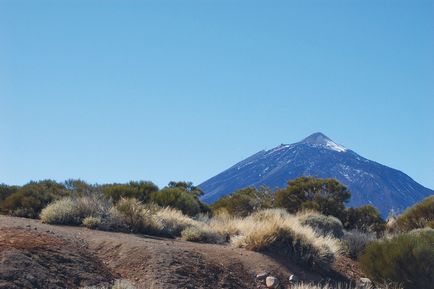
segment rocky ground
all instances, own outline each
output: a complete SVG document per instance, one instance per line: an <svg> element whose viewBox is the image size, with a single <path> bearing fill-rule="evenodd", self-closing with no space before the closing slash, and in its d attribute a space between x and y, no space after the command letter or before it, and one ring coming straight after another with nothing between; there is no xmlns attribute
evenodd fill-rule
<svg viewBox="0 0 434 289"><path fill-rule="evenodd" d="M194 288L265 288L263 282L256 280L255 276L260 273L267 272L281 280L285 289L289 284L288 277L294 275L305 281L319 282L327 277L304 270L286 259L223 245L202 244L149 236L90 230L85 228L47 225L35 220L0 216L0 289L29 288L77 288L84 286L105 284L117 279L128 279L139 288L149 289ZM346 277L358 279L361 275L355 263L348 259L340 258L336 263L334 277L341 280Z"/></svg>

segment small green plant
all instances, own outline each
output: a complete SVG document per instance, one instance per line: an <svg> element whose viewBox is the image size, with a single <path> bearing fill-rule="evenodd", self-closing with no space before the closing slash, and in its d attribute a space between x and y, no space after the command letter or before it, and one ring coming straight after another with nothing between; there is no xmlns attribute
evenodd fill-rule
<svg viewBox="0 0 434 289"><path fill-rule="evenodd" d="M399 235L389 239L374 242L368 245L365 251L359 259L361 267L366 274L373 280L380 282L386 280L401 284L406 289L431 289L434 281L434 230L422 230L416 233L407 233Z"/></svg>

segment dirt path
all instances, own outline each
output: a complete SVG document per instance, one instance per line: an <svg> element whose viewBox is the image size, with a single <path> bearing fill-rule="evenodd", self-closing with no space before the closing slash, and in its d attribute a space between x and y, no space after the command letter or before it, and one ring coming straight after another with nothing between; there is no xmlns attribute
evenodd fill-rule
<svg viewBox="0 0 434 289"><path fill-rule="evenodd" d="M46 250L63 249L56 253L68 255L71 260L45 260L50 263L45 268L56 268L51 271L68 276L68 272L63 273L75 267L71 264L76 261L80 264L86 264L87 279L80 284L77 280L63 287L52 288L76 288L85 285L92 285L117 278L128 279L140 288L164 289L179 288L261 288L255 281L254 275L261 272L269 272L283 280L287 280L288 276L295 274L308 281L319 280L320 276L313 274L306 273L298 267L293 264L259 253L231 247L227 245L202 244L170 239L138 235L91 230L79 227L54 226L43 224L36 220L0 216L0 288L10 288L1 286L2 275L8 265L5 256L11 250L11 243L8 250L2 249L1 244L6 244L11 237L11 231L19 240L21 235L21 244L35 244L35 236L39 236L43 243L40 249ZM28 248L12 245L17 250L24 254ZM60 268L65 263L71 263L69 267ZM77 271L73 274L80 276L83 272ZM48 274L45 278L57 278L52 276ZM60 242L56 246L49 242ZM32 270L31 265L25 270ZM93 276L91 272L95 272L97 276ZM35 253L35 258L41 258ZM39 288L37 287L22 287L26 288Z"/></svg>

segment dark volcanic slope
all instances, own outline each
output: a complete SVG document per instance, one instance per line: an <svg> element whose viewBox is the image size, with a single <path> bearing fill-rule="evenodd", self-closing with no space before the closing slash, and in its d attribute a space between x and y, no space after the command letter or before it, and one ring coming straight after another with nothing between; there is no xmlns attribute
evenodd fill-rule
<svg viewBox="0 0 434 289"><path fill-rule="evenodd" d="M348 186L352 194L349 206L358 206L366 204L373 204L386 216L390 210L400 211L428 196L433 195L434 191L424 187L402 172L369 160L337 144L321 133L316 133L298 143L287 145L282 145L267 151L262 151L244 160L200 185L205 194L203 198L206 203L211 203L228 194L238 189L250 186L258 186L265 185L273 189L285 187L288 180L303 176L313 176L323 178L334 178Z"/></svg>

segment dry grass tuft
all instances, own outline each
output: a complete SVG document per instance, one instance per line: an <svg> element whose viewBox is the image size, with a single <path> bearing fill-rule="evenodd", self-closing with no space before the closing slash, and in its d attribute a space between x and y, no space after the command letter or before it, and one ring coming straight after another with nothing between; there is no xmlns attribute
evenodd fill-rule
<svg viewBox="0 0 434 289"><path fill-rule="evenodd" d="M189 217L185 215L180 211L176 209L167 207L161 209L156 212L156 217L162 226L165 233L173 237L180 236L182 231L188 227L193 226L199 226L200 222L196 221Z"/></svg>
<svg viewBox="0 0 434 289"><path fill-rule="evenodd" d="M112 210L112 214L122 221L132 232L148 234L159 235L164 233L163 227L154 214L153 209L145 206L141 202L134 198L122 198L116 205Z"/></svg>
<svg viewBox="0 0 434 289"><path fill-rule="evenodd" d="M192 226L188 227L181 232L181 237L183 240L195 242L212 243L222 243L224 242L224 238L219 234L214 231L208 226L204 224L197 226Z"/></svg>
<svg viewBox="0 0 434 289"><path fill-rule="evenodd" d="M322 236L318 234L310 227L301 225L297 217L289 214L284 210L280 209L269 209L255 213L238 223L238 227L240 234L231 238L231 241L234 246L244 248L255 251L272 251L282 255L286 255L303 264L319 269L328 270L333 262L336 255L340 254L341 249L339 240L329 236Z"/></svg>

